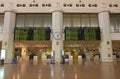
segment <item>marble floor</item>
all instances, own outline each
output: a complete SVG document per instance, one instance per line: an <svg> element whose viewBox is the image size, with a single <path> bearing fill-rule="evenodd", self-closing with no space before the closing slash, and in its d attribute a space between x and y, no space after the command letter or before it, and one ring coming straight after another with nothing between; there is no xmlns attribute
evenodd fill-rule
<svg viewBox="0 0 120 79"><path fill-rule="evenodd" d="M67 64L53 64L41 63L43 64L37 63L31 63L21 62L23 63L15 64L8 64L0 65L0 79L120 79L120 63L88 63L90 62L86 63L75 63L71 64L73 63Z"/></svg>

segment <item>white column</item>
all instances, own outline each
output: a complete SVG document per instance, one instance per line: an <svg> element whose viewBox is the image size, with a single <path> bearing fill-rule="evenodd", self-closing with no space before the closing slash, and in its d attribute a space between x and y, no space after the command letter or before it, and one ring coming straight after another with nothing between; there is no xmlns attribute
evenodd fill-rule
<svg viewBox="0 0 120 79"><path fill-rule="evenodd" d="M4 17L4 21L3 34L2 45L2 49L5 49L7 51L6 56L5 63L11 63L13 56L14 40L14 31L15 23L16 13L13 11L5 11Z"/></svg>
<svg viewBox="0 0 120 79"><path fill-rule="evenodd" d="M52 25L53 23L52 27L53 33L52 46L52 50L55 52L54 55L55 62L61 62L61 53L63 49L63 39L62 30L63 26L62 28L63 24L63 13L61 11L57 10L53 12L52 15Z"/></svg>
<svg viewBox="0 0 120 79"><path fill-rule="evenodd" d="M101 61L104 62L112 62L113 61L112 50L112 45L111 38L110 29L110 25L109 12L107 11L103 11L99 13L99 25L101 29L101 44L100 48L101 54Z"/></svg>

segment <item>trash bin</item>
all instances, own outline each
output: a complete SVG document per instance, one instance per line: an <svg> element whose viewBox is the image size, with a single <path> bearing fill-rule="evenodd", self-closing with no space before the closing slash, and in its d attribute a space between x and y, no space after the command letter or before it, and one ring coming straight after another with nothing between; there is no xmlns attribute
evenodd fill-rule
<svg viewBox="0 0 120 79"><path fill-rule="evenodd" d="M54 57L52 55L51 60L51 64L54 64Z"/></svg>

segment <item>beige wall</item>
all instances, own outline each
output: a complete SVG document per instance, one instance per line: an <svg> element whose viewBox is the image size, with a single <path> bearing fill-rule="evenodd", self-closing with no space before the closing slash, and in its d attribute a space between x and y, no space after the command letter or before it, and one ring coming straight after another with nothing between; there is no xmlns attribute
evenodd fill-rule
<svg viewBox="0 0 120 79"><path fill-rule="evenodd" d="M114 40L120 40L120 33L111 33L111 39Z"/></svg>
<svg viewBox="0 0 120 79"><path fill-rule="evenodd" d="M112 13L120 13L120 0L0 0L0 5L3 4L4 4L4 7L0 7L0 13L2 13L6 10L14 9L17 13L30 13L28 12L34 13L32 12L37 13L46 13L44 12L48 13L49 11L49 13L53 11L53 8L54 10L57 6L58 7L64 12L68 12L72 13L70 12L74 13L72 12L88 13L95 13L99 12L103 9L109 10ZM42 4L45 4L43 3L50 4L53 6L51 7L42 7ZM29 4L39 4L39 7L29 7ZM26 4L26 7L16 7L17 4ZM89 4L96 4L99 6L97 7L88 7ZM63 7L63 4L72 4L72 7ZM85 4L85 7L76 7L76 4ZM109 7L109 4L115 5L113 4L118 4L118 7ZM36 2L33 2L34 1Z"/></svg>
<svg viewBox="0 0 120 79"><path fill-rule="evenodd" d="M0 32L0 41L2 41L2 38L3 34L4 33Z"/></svg>

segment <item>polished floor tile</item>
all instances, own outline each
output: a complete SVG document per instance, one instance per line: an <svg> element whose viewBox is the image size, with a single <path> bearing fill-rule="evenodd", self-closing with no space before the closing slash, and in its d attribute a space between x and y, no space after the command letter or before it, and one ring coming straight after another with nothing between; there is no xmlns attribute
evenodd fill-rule
<svg viewBox="0 0 120 79"><path fill-rule="evenodd" d="M0 64L0 79L120 79L120 63L88 63L82 64L83 63L78 64L80 63L68 64L50 64L44 63L40 64L36 63L31 63L21 62L23 63L15 64L6 64L2 66Z"/></svg>

